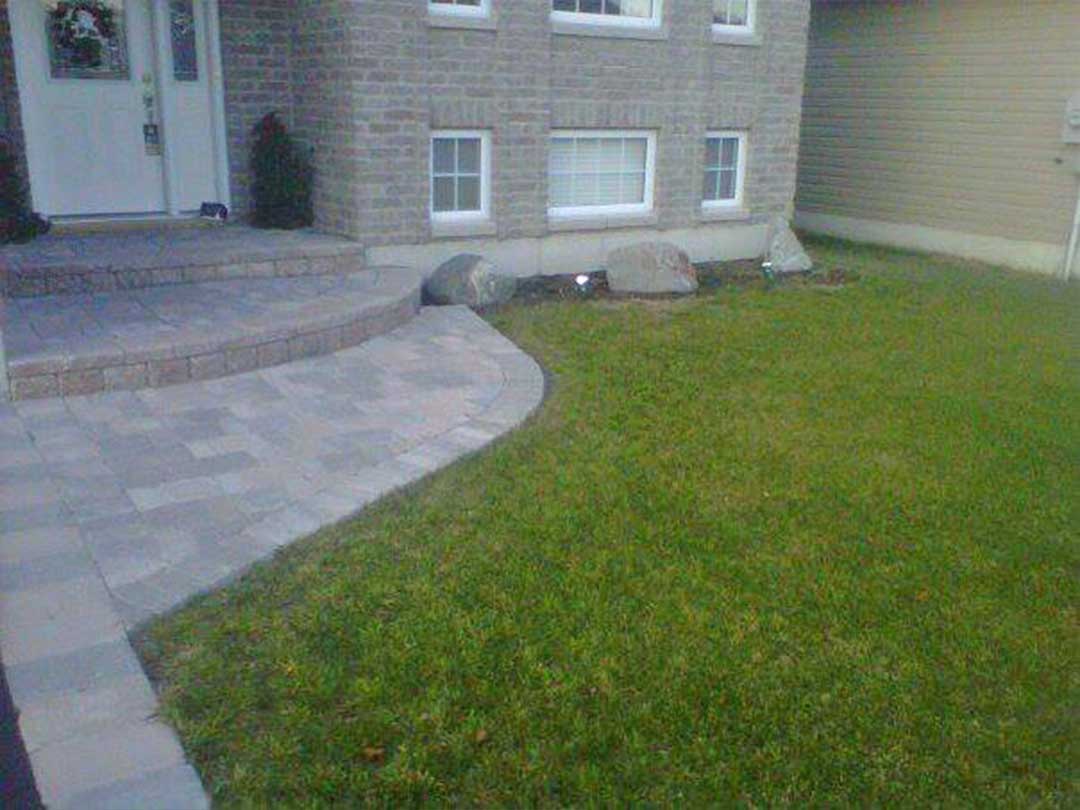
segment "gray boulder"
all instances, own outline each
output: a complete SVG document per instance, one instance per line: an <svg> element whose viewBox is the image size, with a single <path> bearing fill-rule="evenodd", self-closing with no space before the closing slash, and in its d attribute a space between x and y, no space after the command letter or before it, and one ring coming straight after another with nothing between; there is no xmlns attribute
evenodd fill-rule
<svg viewBox="0 0 1080 810"><path fill-rule="evenodd" d="M613 292L645 294L687 294L695 292L698 288L697 274L686 253L674 245L666 242L645 242L614 250L608 255L606 266L608 285Z"/></svg>
<svg viewBox="0 0 1080 810"><path fill-rule="evenodd" d="M441 305L465 305L476 308L504 303L512 298L516 290L517 281L515 277L502 273L494 264L476 254L459 254L439 266L424 285L425 298L431 303Z"/></svg>
<svg viewBox="0 0 1080 810"><path fill-rule="evenodd" d="M772 221L770 227L770 240L767 258L771 263L774 274L779 274L807 272L813 269L813 263L789 225L787 219L778 214Z"/></svg>

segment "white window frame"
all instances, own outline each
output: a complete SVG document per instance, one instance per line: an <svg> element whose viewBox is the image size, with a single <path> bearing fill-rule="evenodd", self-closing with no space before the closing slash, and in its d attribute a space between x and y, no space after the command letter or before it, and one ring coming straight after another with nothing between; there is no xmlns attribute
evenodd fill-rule
<svg viewBox="0 0 1080 810"><path fill-rule="evenodd" d="M664 0L653 0L653 12L651 18L642 18L638 17L555 10L552 6L551 15L552 22L559 22L605 26L654 29L659 29L662 25Z"/></svg>
<svg viewBox="0 0 1080 810"><path fill-rule="evenodd" d="M607 205L575 206L554 206L550 204L550 187L548 214L550 219L584 219L616 215L638 215L651 213L654 209L654 187L657 145L657 134L655 130L626 130L596 128L592 129L561 129L551 130L549 136L549 154L551 141L560 138L608 138L613 139L646 138L645 184L642 203ZM550 186L550 166L548 176Z"/></svg>
<svg viewBox="0 0 1080 810"><path fill-rule="evenodd" d="M429 157L429 212L432 223L440 224L451 223L472 223L489 221L491 217L491 130L432 130L430 134ZM480 139L480 211L435 211L435 143L436 139Z"/></svg>
<svg viewBox="0 0 1080 810"><path fill-rule="evenodd" d="M480 0L480 4L476 6L441 3L436 3L429 0L428 5L429 14L454 17L479 18L486 18L490 16L492 0Z"/></svg>
<svg viewBox="0 0 1080 810"><path fill-rule="evenodd" d="M748 0L747 11L747 22L742 25L721 24L713 23L712 27L713 33L724 34L750 34L755 33L757 17L757 0Z"/></svg>
<svg viewBox="0 0 1080 810"><path fill-rule="evenodd" d="M708 210L743 208L745 199L745 179L748 160L748 133L744 130L711 130L706 133L706 142L711 139L738 138L738 163L736 169L736 184L734 199L715 200L703 199L702 208ZM702 172L706 172L717 167L705 165Z"/></svg>

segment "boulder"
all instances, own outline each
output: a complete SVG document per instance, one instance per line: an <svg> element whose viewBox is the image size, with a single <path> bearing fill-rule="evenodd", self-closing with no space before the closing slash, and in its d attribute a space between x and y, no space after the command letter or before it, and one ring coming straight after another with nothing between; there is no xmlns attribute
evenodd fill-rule
<svg viewBox="0 0 1080 810"><path fill-rule="evenodd" d="M612 291L619 293L654 294L687 294L695 292L698 288L697 274L686 253L674 245L666 242L645 242L613 250L608 256L606 265L608 285Z"/></svg>
<svg viewBox="0 0 1080 810"><path fill-rule="evenodd" d="M441 264L424 284L425 299L432 304L445 305L465 305L478 308L504 303L512 298L516 289L517 281L515 277L502 273L494 264L476 254L460 254Z"/></svg>
<svg viewBox="0 0 1080 810"><path fill-rule="evenodd" d="M773 272L779 274L807 272L813 269L813 263L789 225L787 219L778 214L773 220L770 226L770 240L767 258L771 263Z"/></svg>

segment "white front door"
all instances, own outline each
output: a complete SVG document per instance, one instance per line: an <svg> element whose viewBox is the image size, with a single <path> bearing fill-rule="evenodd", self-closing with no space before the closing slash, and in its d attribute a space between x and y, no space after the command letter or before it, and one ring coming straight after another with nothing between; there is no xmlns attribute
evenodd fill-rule
<svg viewBox="0 0 1080 810"><path fill-rule="evenodd" d="M162 45L159 58L161 101L165 126L166 185L169 192L170 209L174 212L196 212L204 201L225 202L225 193L216 168L220 162L214 124L214 89L218 82L211 80L213 64L210 54L218 51L210 45L210 10L206 0L156 0L161 9L155 16Z"/></svg>
<svg viewBox="0 0 1080 810"><path fill-rule="evenodd" d="M214 84L205 0L8 0L33 204L48 216L177 214L198 209L202 201L224 201L219 176L219 140L215 132Z"/></svg>

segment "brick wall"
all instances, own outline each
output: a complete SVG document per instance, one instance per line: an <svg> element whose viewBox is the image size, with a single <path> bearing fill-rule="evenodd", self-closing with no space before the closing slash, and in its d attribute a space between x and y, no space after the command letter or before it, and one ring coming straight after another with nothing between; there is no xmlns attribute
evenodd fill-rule
<svg viewBox="0 0 1080 810"><path fill-rule="evenodd" d="M268 112L277 110L288 124L293 120L293 105L291 63L294 11L293 0L220 0L219 13L220 17L226 127L231 178L230 183L234 213L242 218L249 209L249 155L251 130L256 122Z"/></svg>
<svg viewBox="0 0 1080 810"><path fill-rule="evenodd" d="M750 128L747 200L756 223L790 209L794 186L809 0L759 0L760 46L714 44L710 27L711 0L666 0L664 13L666 36L656 41L552 34L548 0L494 0L495 30L450 29L431 26L424 0L298 0L293 58L297 131L315 146L319 171L318 214L320 225L375 245L425 242L432 238L428 217L428 141L430 128L487 127L494 133L494 214L499 238L536 237L548 232L546 163L549 129L567 127L631 127L655 129L660 133L655 195L659 227L689 227L700 222L700 193L705 131L711 128Z"/></svg>

